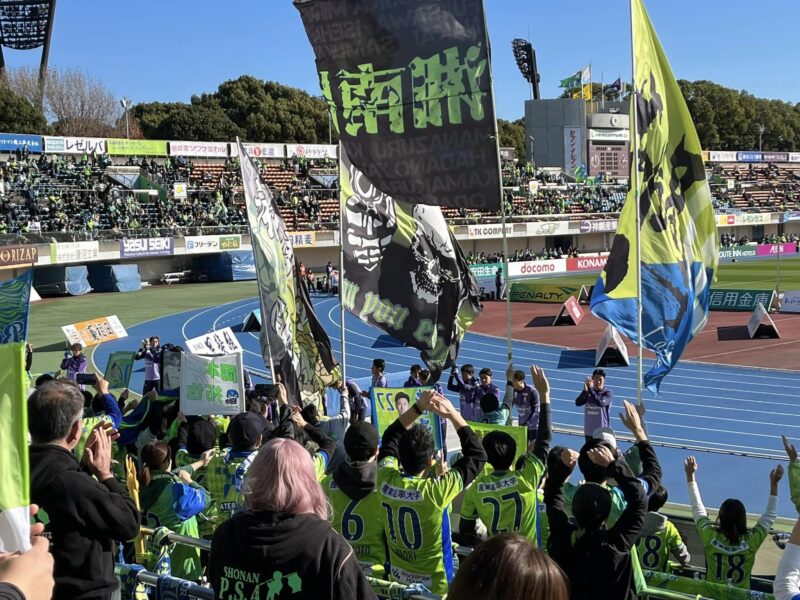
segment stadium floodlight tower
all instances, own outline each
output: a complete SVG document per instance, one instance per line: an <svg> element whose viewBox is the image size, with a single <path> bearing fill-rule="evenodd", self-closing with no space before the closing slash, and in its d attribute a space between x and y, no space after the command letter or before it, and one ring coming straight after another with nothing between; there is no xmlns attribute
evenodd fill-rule
<svg viewBox="0 0 800 600"><path fill-rule="evenodd" d="M540 100L539 85L540 77L537 68L535 51L529 41L518 38L512 41L512 49L515 60L522 75L531 84L531 97L536 100Z"/></svg>
<svg viewBox="0 0 800 600"><path fill-rule="evenodd" d="M2 51L3 47L15 50L29 50L42 48L42 53L39 71L39 84L38 95L40 108L42 103L56 4L56 0L0 0L0 82L7 82L7 75L5 61Z"/></svg>

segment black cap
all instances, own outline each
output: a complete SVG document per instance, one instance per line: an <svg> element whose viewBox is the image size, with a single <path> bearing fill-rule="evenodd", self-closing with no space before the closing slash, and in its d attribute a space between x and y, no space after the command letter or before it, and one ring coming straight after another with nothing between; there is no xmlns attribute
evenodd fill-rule
<svg viewBox="0 0 800 600"><path fill-rule="evenodd" d="M377 358L373 360L372 366L375 367L383 369L385 368L385 360L380 358Z"/></svg>
<svg viewBox="0 0 800 600"><path fill-rule="evenodd" d="M363 457L369 454L372 455L379 444L379 438L377 430L374 425L365 421L361 421L351 425L347 430L344 437L344 445L347 455L351 457Z"/></svg>
<svg viewBox="0 0 800 600"><path fill-rule="evenodd" d="M590 482L580 485L573 498L572 505L572 511L580 527L598 528L609 516L611 511L612 505L611 495L608 489L599 484Z"/></svg>
<svg viewBox="0 0 800 600"><path fill-rule="evenodd" d="M263 433L266 428L266 422L264 418L252 412L244 412L237 415L231 419L227 432L230 442L234 449L249 449L259 442Z"/></svg>
<svg viewBox="0 0 800 600"><path fill-rule="evenodd" d="M599 368L593 371L592 376L599 376L606 377L606 374L604 370Z"/></svg>
<svg viewBox="0 0 800 600"><path fill-rule="evenodd" d="M187 441L187 452L192 455L199 455L215 446L217 435L217 428L214 422L204 419L200 419L189 425Z"/></svg>

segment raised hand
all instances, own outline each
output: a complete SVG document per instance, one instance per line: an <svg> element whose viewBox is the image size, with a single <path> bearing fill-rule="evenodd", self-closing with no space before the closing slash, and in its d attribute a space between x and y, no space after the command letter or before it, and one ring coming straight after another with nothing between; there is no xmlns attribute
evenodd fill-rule
<svg viewBox="0 0 800 600"><path fill-rule="evenodd" d="M588 458L595 464L602 467L606 467L614 462L615 458L611 450L605 446L601 445L588 451Z"/></svg>
<svg viewBox="0 0 800 600"><path fill-rule="evenodd" d="M618 415L624 425L635 437L637 441L643 441L647 439L641 422L641 418L638 406L628 401L624 401L625 412Z"/></svg>
<svg viewBox="0 0 800 600"><path fill-rule="evenodd" d="M579 453L569 448L562 449L561 456L560 456L562 463L566 466L571 470L577 463L579 457Z"/></svg>
<svg viewBox="0 0 800 600"><path fill-rule="evenodd" d="M549 399L550 389L550 384L544 371L540 366L533 364L530 368L533 383L535 388L539 394L541 400Z"/></svg>
<svg viewBox="0 0 800 600"><path fill-rule="evenodd" d="M687 478L687 482L693 482L695 479L695 474L698 469L698 465L695 456L688 456L684 463L684 468Z"/></svg>
<svg viewBox="0 0 800 600"><path fill-rule="evenodd" d="M786 436L782 435L782 439L784 447L790 462L794 462L797 461L798 454L796 449L794 445L790 444Z"/></svg>

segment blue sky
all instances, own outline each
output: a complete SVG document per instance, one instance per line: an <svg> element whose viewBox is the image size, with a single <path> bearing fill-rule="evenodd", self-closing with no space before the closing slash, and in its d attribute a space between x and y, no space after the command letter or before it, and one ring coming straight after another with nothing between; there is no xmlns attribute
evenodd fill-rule
<svg viewBox="0 0 800 600"><path fill-rule="evenodd" d="M312 53L298 13L289 0L231 0L222 3L205 0L138 0L131 2L100 0L59 0L51 54L51 66L82 68L105 83L114 93L137 101L188 101L192 94L214 91L220 82L246 74L277 81L319 94ZM647 7L678 79L706 79L763 97L800 102L800 79L797 75L796 23L800 20L800 3L778 0L767 0L755 3L742 0L648 0ZM591 61L594 80L611 82L620 75L629 79L630 65L628 1L597 2L570 0L485 0L493 57L497 114L504 119L521 118L529 88L518 72L509 44L514 37L529 37L537 51L542 97L556 97L558 82ZM4 50L8 67L39 63L39 52L24 53Z"/></svg>

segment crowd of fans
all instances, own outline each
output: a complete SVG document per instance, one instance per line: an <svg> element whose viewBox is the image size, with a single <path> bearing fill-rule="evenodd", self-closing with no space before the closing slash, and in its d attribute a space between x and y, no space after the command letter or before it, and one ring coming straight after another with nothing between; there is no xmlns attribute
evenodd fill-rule
<svg viewBox="0 0 800 600"><path fill-rule="evenodd" d="M544 247L542 251L537 253L528 248L523 250L520 248L509 254L509 262L514 262L557 259L564 258L578 257L579 255L577 248L571 247L564 249L560 247ZM503 262L503 251L491 253L470 251L467 257L468 264L498 264Z"/></svg>
<svg viewBox="0 0 800 600"><path fill-rule="evenodd" d="M31 498L35 520L31 551L16 556L0 555L0 599L111 598L118 586L113 570L116 558L211 587L217 598L376 598L369 576L455 599L635 599L638 569L667 572L690 563L689 551L669 518L660 511L668 498L657 453L647 438L643 408L624 401L619 421L634 441L624 452L610 419L613 395L601 368L588 375L574 403L584 414L584 435L577 447L551 446L553 423L547 374L535 364L527 373L510 365L497 386L491 369L466 364L451 370L445 387L459 396L459 409L434 385L396 403L397 418L380 434L367 415L367 402L374 388L387 387L384 359L373 360L370 390L361 390L354 381L332 383L341 400L337 415L324 415L325 405L298 406L282 384L258 388L248 384L246 411L229 418L184 416L176 399L162 396L160 357L165 350L155 336L143 341L136 358L145 361L146 380L141 401L112 395L104 378L95 375L92 394L80 384L87 365L79 345L73 345L55 375L40 375L28 400ZM749 590L755 556L776 518L778 488L784 472L780 464L769 475L769 502L754 528L748 528L746 507L733 497L721 504L716 522L709 519L698 488L699 461L690 455L684 467L693 517L704 549L706 581ZM800 591L800 524L790 538L775 580L776 599L788 600ZM434 414L457 434L461 449L447 458L432 432ZM527 434L524 448L502 427L479 436L469 422L500 426L512 424L512 412ZM785 439L792 499L800 498L800 469L795 448ZM170 542L168 532L210 541L210 552ZM414 364L404 387L428 387L429 372ZM156 530L144 551L134 541L143 525ZM476 547L459 565L453 542ZM461 496L458 529L450 529L450 513ZM138 500L128 493L131 472L138 480ZM569 482L576 469L580 483Z"/></svg>
<svg viewBox="0 0 800 600"><path fill-rule="evenodd" d="M0 234L69 232L89 238L102 235L120 237L138 229L138 236L152 230L163 229L178 235L209 227L242 228L246 226L238 158L201 162L184 157L130 158L122 160L103 154L35 155L19 151L0 161ZM505 211L510 219L534 215L619 213L626 197L626 183L597 177L578 183L557 170L536 168L522 161L505 163L503 172ZM265 182L272 188L283 219L295 230L337 228L338 216L336 165L334 160L297 158L278 160L256 160ZM794 210L800 208L800 172L786 166L772 165L743 167L718 164L711 167L712 195L716 209L767 210ZM445 216L457 222L472 223L493 216L464 209L445 209ZM119 167L138 168L139 178L121 177ZM172 185L186 183L187 196L175 198ZM132 191L158 186L158 195Z"/></svg>

